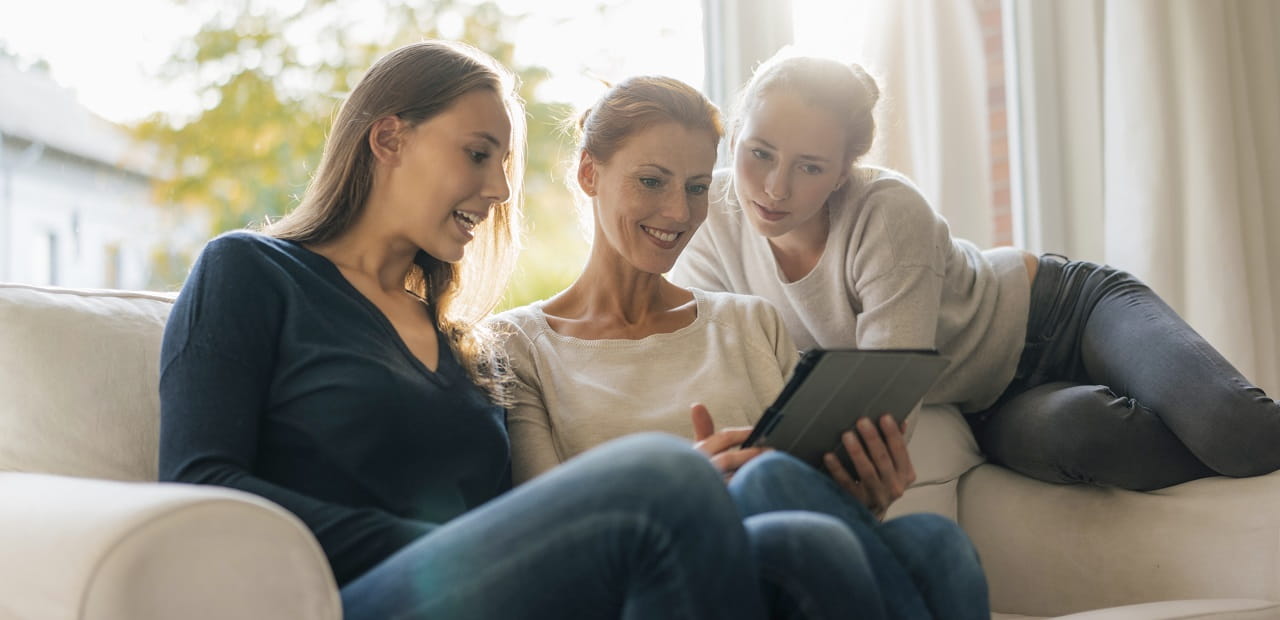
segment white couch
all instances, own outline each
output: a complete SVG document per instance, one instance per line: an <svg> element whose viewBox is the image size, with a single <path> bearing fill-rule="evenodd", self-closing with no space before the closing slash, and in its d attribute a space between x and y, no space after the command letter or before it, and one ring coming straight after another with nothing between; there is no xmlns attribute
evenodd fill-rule
<svg viewBox="0 0 1280 620"><path fill-rule="evenodd" d="M0 284L0 620L10 619L341 618L340 600L318 545L298 519L267 501L232 490L156 483L158 351L172 296L133 292L74 290ZM1162 618L1280 618L1280 474L1242 480L1206 479L1151 494L1043 484L985 463L957 412L938 407L920 413L910 446L921 478L892 513L928 510L958 518L978 547L990 579L992 603L998 618L1070 617L1096 620Z"/></svg>

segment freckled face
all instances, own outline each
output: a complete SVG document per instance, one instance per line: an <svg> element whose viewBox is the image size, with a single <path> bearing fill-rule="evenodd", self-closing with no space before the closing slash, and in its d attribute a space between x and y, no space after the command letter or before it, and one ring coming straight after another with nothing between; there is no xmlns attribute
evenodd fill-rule
<svg viewBox="0 0 1280 620"><path fill-rule="evenodd" d="M480 88L459 96L448 109L406 131L400 156L391 164L387 192L395 207L395 212L404 216L405 235L420 249L441 261L456 262L463 257L465 246L474 238L473 229L488 216L493 206L509 199L510 189L504 164L508 155L512 129L506 108L500 96L491 89Z"/></svg>
<svg viewBox="0 0 1280 620"><path fill-rule="evenodd" d="M584 152L579 167L579 182L585 192L593 198L596 232L595 244L607 243L622 259L643 272L661 274L670 270L691 236L707 217L708 191L716 158L717 136L704 130L688 128L679 123L667 122L644 129L626 138L620 149L606 162L595 161Z"/></svg>
<svg viewBox="0 0 1280 620"><path fill-rule="evenodd" d="M847 177L847 168L844 164L844 138L839 120L827 110L807 103L797 96L784 92L765 92L745 115L734 145L734 184L737 198L753 227L763 236L775 238L819 223L817 219L828 197Z"/></svg>

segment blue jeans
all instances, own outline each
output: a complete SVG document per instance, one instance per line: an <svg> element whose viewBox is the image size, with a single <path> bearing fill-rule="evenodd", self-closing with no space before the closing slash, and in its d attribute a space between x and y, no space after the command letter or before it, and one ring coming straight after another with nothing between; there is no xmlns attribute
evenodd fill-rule
<svg viewBox="0 0 1280 620"><path fill-rule="evenodd" d="M769 601L769 611L780 617L850 618L861 612L859 594L871 578L868 563L859 560L859 547L827 540L832 524L819 518L788 519L785 515L766 515L743 522L718 472L683 439L643 433L604 444L423 536L342 588L341 595L347 620L538 618L586 618L761 619L767 617L759 575L785 574L800 581L796 599L806 605L805 615L793 613L793 599Z"/></svg>
<svg viewBox="0 0 1280 620"><path fill-rule="evenodd" d="M996 404L986 411L969 416L977 441L992 461L1038 479L1053 482L1083 482L1148 491L1216 474L1239 477L1266 474L1280 467L1280 405L1247 380L1148 287L1128 273L1103 265L1046 255L1041 258L1032 288L1025 347L1014 379Z"/></svg>
<svg viewBox="0 0 1280 620"><path fill-rule="evenodd" d="M780 452L767 452L751 461L736 473L729 486L730 493L743 516L752 519L782 511L804 511L832 517L839 526L830 536L831 542L861 547L865 559L850 559L869 562L883 607L879 617L905 618L990 619L987 583L975 549L967 536L954 521L936 514L912 514L880 523L864 506L822 473L795 458Z"/></svg>
<svg viewBox="0 0 1280 620"><path fill-rule="evenodd" d="M828 515L798 511L775 511L747 517L743 521L759 572L760 587L768 617L774 619L798 620L839 619L878 620L886 617L874 570L859 540L848 535L848 528L837 519Z"/></svg>

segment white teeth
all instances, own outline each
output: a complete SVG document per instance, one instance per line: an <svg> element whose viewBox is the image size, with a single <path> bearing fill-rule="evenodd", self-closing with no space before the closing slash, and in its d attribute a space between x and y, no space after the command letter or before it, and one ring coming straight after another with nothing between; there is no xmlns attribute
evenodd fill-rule
<svg viewBox="0 0 1280 620"><path fill-rule="evenodd" d="M666 243L674 242L678 237L680 233L674 233L656 230L642 225L641 228L650 235Z"/></svg>
<svg viewBox="0 0 1280 620"><path fill-rule="evenodd" d="M481 222L482 218L472 213L461 211L454 211L453 213L454 217L462 223L465 229L469 231Z"/></svg>

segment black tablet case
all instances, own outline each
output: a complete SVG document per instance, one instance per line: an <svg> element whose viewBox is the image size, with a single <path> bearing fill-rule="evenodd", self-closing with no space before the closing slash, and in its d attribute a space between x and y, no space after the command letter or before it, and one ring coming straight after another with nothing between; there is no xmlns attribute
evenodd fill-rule
<svg viewBox="0 0 1280 620"><path fill-rule="evenodd" d="M948 364L948 360L929 350L830 350L814 349L805 352L788 382L773 404L767 409L743 445L771 447L791 454L822 470L822 454L833 451L842 456L839 436L861 417L877 419L887 412L900 422L915 408Z"/></svg>

